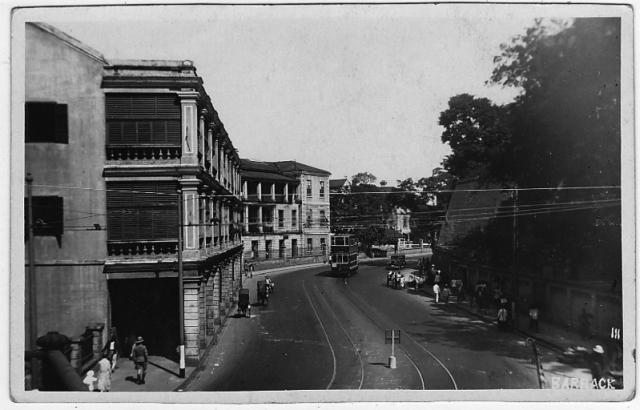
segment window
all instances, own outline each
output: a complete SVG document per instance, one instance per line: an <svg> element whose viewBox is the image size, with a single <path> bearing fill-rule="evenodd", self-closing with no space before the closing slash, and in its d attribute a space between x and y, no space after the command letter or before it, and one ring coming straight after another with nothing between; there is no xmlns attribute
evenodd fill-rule
<svg viewBox="0 0 640 410"><path fill-rule="evenodd" d="M322 198L324 198L325 194L325 183L324 181L320 181L320 185L319 196Z"/></svg>
<svg viewBox="0 0 640 410"><path fill-rule="evenodd" d="M180 105L175 95L171 94L106 94L106 111L107 145L140 145L181 147L181 118Z"/></svg>
<svg viewBox="0 0 640 410"><path fill-rule="evenodd" d="M323 255L326 254L326 242L325 238L320 238L320 247L322 251Z"/></svg>
<svg viewBox="0 0 640 410"><path fill-rule="evenodd" d="M313 250L313 239L311 238L307 238L307 251L310 252Z"/></svg>
<svg viewBox="0 0 640 410"><path fill-rule="evenodd" d="M296 211L295 209L291 211L291 219L292 217L291 225L293 229L297 228L297 209Z"/></svg>
<svg viewBox="0 0 640 410"><path fill-rule="evenodd" d="M63 234L63 221L64 217L63 208L63 198L56 196L32 196L32 211L33 231L35 236L54 236L58 238ZM29 229L28 222L28 212L27 214L28 201L26 197L24 202L25 210L25 234L27 234Z"/></svg>
<svg viewBox="0 0 640 410"><path fill-rule="evenodd" d="M312 186L311 181L312 180L308 179L306 181L306 196L308 197L312 197Z"/></svg>
<svg viewBox="0 0 640 410"><path fill-rule="evenodd" d="M327 226L328 222L326 215L324 210L320 210L320 225L323 226Z"/></svg>
<svg viewBox="0 0 640 410"><path fill-rule="evenodd" d="M308 210L307 215L307 224L306 222L307 227L311 227L312 226L313 216L313 212L312 210Z"/></svg>
<svg viewBox="0 0 640 410"><path fill-rule="evenodd" d="M404 217L403 220L403 228L407 228L408 226L408 217Z"/></svg>
<svg viewBox="0 0 640 410"><path fill-rule="evenodd" d="M57 143L68 144L68 117L66 104L58 104L54 102L27 102L25 105L25 143Z"/></svg>
<svg viewBox="0 0 640 410"><path fill-rule="evenodd" d="M117 241L154 240L160 241L177 240L178 236L177 195L177 183L170 181L137 181L133 182L107 182L107 212L108 240Z"/></svg>
<svg viewBox="0 0 640 410"><path fill-rule="evenodd" d="M284 210L278 210L278 227L280 228L284 228Z"/></svg>

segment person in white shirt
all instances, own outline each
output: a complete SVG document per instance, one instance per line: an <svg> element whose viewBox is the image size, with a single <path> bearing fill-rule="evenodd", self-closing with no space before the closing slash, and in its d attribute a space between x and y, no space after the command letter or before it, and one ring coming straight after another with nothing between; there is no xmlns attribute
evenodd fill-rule
<svg viewBox="0 0 640 410"><path fill-rule="evenodd" d="M435 297L435 303L439 303L440 293L440 286L436 282L433 286L433 290Z"/></svg>

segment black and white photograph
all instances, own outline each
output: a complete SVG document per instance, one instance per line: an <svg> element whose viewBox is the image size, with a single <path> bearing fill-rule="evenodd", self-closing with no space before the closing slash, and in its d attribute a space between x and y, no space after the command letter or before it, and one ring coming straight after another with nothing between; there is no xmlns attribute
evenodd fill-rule
<svg viewBox="0 0 640 410"><path fill-rule="evenodd" d="M229 3L203 4L30 2L15 2L10 14L10 121L7 154L7 268L10 393L13 402L257 404L470 401L629 402L636 395L636 207L634 87L634 9L626 4L436 3Z"/></svg>

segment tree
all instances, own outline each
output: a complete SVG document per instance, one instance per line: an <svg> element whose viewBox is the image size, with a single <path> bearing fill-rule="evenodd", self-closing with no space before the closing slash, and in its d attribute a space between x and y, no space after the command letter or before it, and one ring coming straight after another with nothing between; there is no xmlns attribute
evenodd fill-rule
<svg viewBox="0 0 640 410"><path fill-rule="evenodd" d="M479 178L502 178L505 168L504 163L506 148L510 140L510 134L508 125L508 108L496 105L486 98L476 98L469 94L461 94L450 98L448 108L440 114L439 124L445 128L441 138L444 143L448 143L453 152L443 160L443 168L452 175L460 179Z"/></svg>
<svg viewBox="0 0 640 410"><path fill-rule="evenodd" d="M593 201L593 206L553 213L545 212L520 216L517 220L519 263L535 267L539 263L550 263L562 270L596 275L601 278L603 274L617 275L621 272L620 206L613 201L619 199L620 189L564 189L567 187L620 186L620 20L616 18L586 18L567 23L555 23L550 26L539 21L522 35L514 37L510 43L502 45L490 83L520 87L521 93L511 105L499 107L486 100L464 94L451 98L448 109L441 114L440 122L445 128L442 139L450 144L453 153L443 161L443 167L455 178L468 178L476 176L481 183L496 182L502 185L537 189L520 192L517 204L549 209L562 204ZM474 233L473 247L485 247L483 254L498 259L510 242L508 235L499 239L499 233L511 231L504 219L492 221L485 230Z"/></svg>
<svg viewBox="0 0 640 410"><path fill-rule="evenodd" d="M372 185L376 182L377 178L372 174L368 172L360 172L352 176L351 181L352 179L352 185Z"/></svg>

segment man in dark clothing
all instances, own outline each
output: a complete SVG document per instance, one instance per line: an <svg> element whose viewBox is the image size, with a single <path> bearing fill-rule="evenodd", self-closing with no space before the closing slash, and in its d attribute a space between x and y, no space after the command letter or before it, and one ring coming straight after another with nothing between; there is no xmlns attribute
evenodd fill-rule
<svg viewBox="0 0 640 410"><path fill-rule="evenodd" d="M138 336L135 344L132 349L130 357L134 362L137 373L136 384L145 384L145 379L146 371L148 360L148 354L146 346L143 344L144 340L141 336Z"/></svg>

